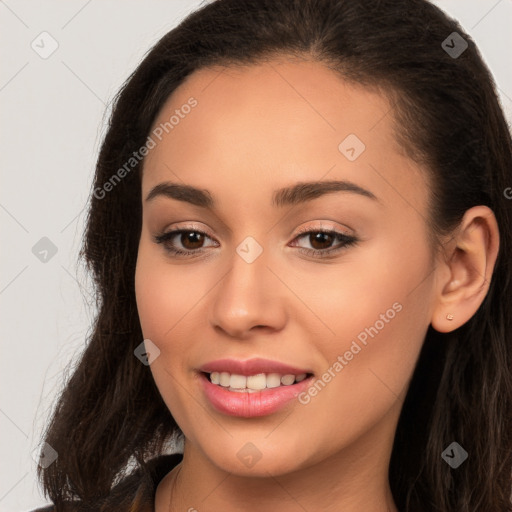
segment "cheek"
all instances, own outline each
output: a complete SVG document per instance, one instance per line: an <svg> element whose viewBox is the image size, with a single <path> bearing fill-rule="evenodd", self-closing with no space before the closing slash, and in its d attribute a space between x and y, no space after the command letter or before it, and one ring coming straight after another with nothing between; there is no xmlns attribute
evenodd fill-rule
<svg viewBox="0 0 512 512"><path fill-rule="evenodd" d="M172 302L171 293L163 294L165 286L162 279L158 279L158 267L156 267L147 255L149 251L146 251L142 243L139 251L135 275L135 290L138 313L141 326L144 337L155 341L161 339L161 335L165 330L169 316L169 308L166 314L162 314L166 307L166 301Z"/></svg>
<svg viewBox="0 0 512 512"><path fill-rule="evenodd" d="M311 308L323 322L326 335L322 341L322 346L330 353L344 349L347 341L359 337L364 342L366 330L373 326L381 333L390 332L389 325L402 325L409 322L425 324L429 313L426 307L429 292L430 254L424 240L419 237L405 241L399 235L394 240L391 235L386 238L382 237L367 241L356 250L347 252L342 258L340 264L320 266L314 274L297 276L295 289L301 288L301 295Z"/></svg>
<svg viewBox="0 0 512 512"><path fill-rule="evenodd" d="M326 372L331 371L336 377L325 374L324 380L337 381L332 385L327 385L330 389L325 398L337 407L366 411L368 404L388 406L404 389L411 376L429 324L429 301L432 283L430 264L430 252L425 240L418 235L407 240L391 236L386 239L367 243L365 248L346 256L343 265L331 267L302 284L303 294L309 288L320 292L308 296L317 301L311 303L313 311L318 311L325 327L323 338L316 343L316 348L321 352Z"/></svg>
<svg viewBox="0 0 512 512"><path fill-rule="evenodd" d="M138 313L144 338L149 339L160 349L160 354L149 367L156 385L167 407L180 426L188 425L186 412L190 407L190 401L186 400L188 395L181 392L180 381L183 369L188 366L189 351L185 350L188 340L186 333L190 333L191 325L186 323L191 317L187 315L198 300L191 288L189 280L183 272L176 271L176 267L167 264L162 255L147 243L141 242L138 255L135 277L135 288Z"/></svg>
<svg viewBox="0 0 512 512"><path fill-rule="evenodd" d="M137 262L135 277L135 288L138 313L144 339L150 339L160 350L159 357L149 366L155 381L168 407L179 399L178 392L180 379L190 374L190 370L201 357L201 345L199 336L205 334L207 314L203 314L206 294L212 285L200 272L186 271L176 264L170 264L160 250L152 247L150 242L141 241Z"/></svg>
<svg viewBox="0 0 512 512"><path fill-rule="evenodd" d="M151 247L149 242L141 241L138 256L135 277L135 288L138 313L144 337L154 340L157 344L169 345L166 340L174 339L173 344L182 338L174 335L187 321L187 316L196 306L205 292L201 285L202 280L194 274L193 282L191 282L191 272L180 271L180 266L168 264L160 249Z"/></svg>

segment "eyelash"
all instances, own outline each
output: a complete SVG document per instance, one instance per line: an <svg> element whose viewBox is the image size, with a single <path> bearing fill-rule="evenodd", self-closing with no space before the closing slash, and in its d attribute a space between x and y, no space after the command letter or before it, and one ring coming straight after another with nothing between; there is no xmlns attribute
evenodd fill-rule
<svg viewBox="0 0 512 512"><path fill-rule="evenodd" d="M315 249L299 248L299 252L311 256L322 258L328 257L336 254L348 247L357 244L358 240L356 237L334 230L314 229L302 228L294 239L295 240L302 237L307 234L317 234L319 233L332 235L341 241L341 245L337 247L323 250ZM207 237L211 238L206 232L193 228L182 228L175 230L169 232L154 236L154 241L158 244L164 245L166 251L170 253L173 257L193 257L198 254L204 252L204 248L193 250L184 250L173 247L169 245L170 240L176 236L183 233L198 233Z"/></svg>

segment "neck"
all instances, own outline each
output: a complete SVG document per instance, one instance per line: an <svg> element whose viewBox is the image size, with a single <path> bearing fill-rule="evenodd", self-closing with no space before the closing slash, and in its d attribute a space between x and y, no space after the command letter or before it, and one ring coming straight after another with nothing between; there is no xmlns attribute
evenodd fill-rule
<svg viewBox="0 0 512 512"><path fill-rule="evenodd" d="M182 462L167 475L158 487L155 499L155 512L174 512L178 511L201 512L234 511L254 512L264 510L278 510L282 512L296 512L300 510L331 512L398 512L392 496L388 478L389 462L401 405L399 401L381 421L348 445L322 459L313 449L310 457L297 450L297 469L283 473L265 471L256 476L238 475L220 468L197 446L186 439Z"/></svg>
<svg viewBox="0 0 512 512"><path fill-rule="evenodd" d="M262 477L238 476L218 468L195 447L186 442L182 462L166 476L156 491L155 512L191 511L210 512L221 510L225 512L275 510L282 512L296 512L300 510L333 512L337 511L350 512L398 512L393 500L387 474L390 454L370 452L363 453L355 448L341 451L313 465L282 475ZM374 443L369 443L369 447L375 447Z"/></svg>

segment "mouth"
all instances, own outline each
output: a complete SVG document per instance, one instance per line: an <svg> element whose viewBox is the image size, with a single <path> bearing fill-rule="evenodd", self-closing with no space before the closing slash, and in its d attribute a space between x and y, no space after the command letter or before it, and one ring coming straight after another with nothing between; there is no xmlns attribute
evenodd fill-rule
<svg viewBox="0 0 512 512"><path fill-rule="evenodd" d="M270 373L262 373L251 375L232 374L228 372L211 371L211 372L199 371L199 378L203 394L207 402L216 411L225 415L246 418L252 418L272 415L287 406L298 406L301 402L298 398L311 384L314 378L313 373L288 374Z"/></svg>
<svg viewBox="0 0 512 512"><path fill-rule="evenodd" d="M252 393L263 392L272 389L292 386L305 380L313 376L313 374L308 372L299 374L261 373L250 375L243 375L234 373L213 371L215 372L201 372L210 383L232 392L245 393Z"/></svg>

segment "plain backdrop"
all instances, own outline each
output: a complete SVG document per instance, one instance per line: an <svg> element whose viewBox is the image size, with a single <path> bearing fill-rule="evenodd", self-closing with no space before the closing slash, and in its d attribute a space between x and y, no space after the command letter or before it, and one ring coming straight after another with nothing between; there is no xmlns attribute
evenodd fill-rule
<svg viewBox="0 0 512 512"><path fill-rule="evenodd" d="M0 66L1 158L0 220L2 229L2 252L0 282L1 334L0 387L0 512L25 511L46 504L36 481L36 463L32 456L40 443L42 429L63 382L64 370L81 352L93 317L90 282L76 263L84 226L86 204L110 103L115 93L154 43L203 2L196 0L139 1L115 0L77 0L59 1L0 0ZM512 72L510 54L512 47L512 0L437 0L436 4L458 20L477 43L498 84L503 107L510 122L512 115ZM53 55L43 58L39 55L50 50L57 44ZM41 256L41 246L50 252Z"/></svg>

